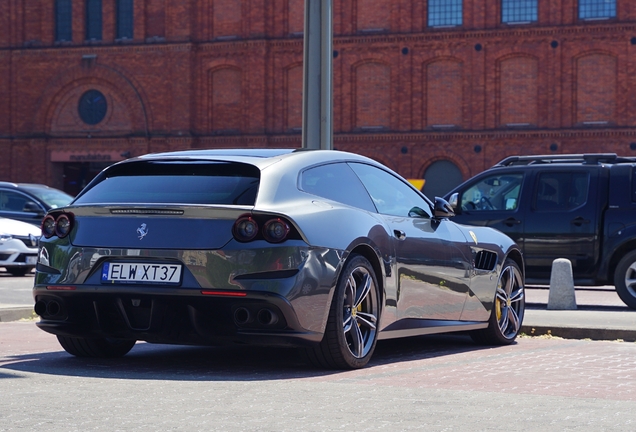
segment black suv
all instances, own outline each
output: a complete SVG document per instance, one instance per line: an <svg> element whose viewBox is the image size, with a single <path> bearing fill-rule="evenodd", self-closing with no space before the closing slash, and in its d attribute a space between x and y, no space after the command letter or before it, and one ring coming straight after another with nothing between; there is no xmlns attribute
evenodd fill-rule
<svg viewBox="0 0 636 432"><path fill-rule="evenodd" d="M46 212L52 208L62 207L70 203L73 197L60 190L41 184L15 183L0 181L0 217L19 220L25 222L31 223L39 226Z"/></svg>
<svg viewBox="0 0 636 432"><path fill-rule="evenodd" d="M522 247L525 258L527 283L549 284L552 263L557 257L571 260L575 285L614 285L619 296L631 308L636 309L636 158L620 157L615 154L571 154L562 155L511 156L455 188L445 196L457 213L454 220L459 223L494 227L507 234Z"/></svg>

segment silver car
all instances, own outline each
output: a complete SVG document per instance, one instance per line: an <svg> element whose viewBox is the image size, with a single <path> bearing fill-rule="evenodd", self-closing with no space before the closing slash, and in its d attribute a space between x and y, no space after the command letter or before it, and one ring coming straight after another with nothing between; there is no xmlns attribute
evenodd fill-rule
<svg viewBox="0 0 636 432"><path fill-rule="evenodd" d="M524 266L521 251L510 238L491 228L459 226L448 219L454 214L444 199L433 203L400 176L369 158L342 152L258 149L187 151L147 155L116 164L101 172L68 206L50 211L44 220L34 290L35 308L41 329L56 335L64 350L76 356L111 357L124 355L138 342L208 345L231 343L299 346L315 365L331 368L360 368L367 364L379 339L468 330L476 341L489 344L512 344L520 330L524 313Z"/></svg>
<svg viewBox="0 0 636 432"><path fill-rule="evenodd" d="M14 276L23 276L32 271L35 267L37 259L38 247L38 241L40 237L40 229L32 224L11 219L0 217L0 267L5 268L7 272Z"/></svg>

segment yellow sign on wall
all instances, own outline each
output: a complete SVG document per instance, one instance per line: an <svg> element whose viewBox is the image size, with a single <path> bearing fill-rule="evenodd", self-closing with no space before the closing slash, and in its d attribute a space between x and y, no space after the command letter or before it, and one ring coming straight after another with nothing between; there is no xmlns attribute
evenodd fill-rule
<svg viewBox="0 0 636 432"><path fill-rule="evenodd" d="M423 179L408 179L409 182L419 190L422 191L425 183L425 180Z"/></svg>

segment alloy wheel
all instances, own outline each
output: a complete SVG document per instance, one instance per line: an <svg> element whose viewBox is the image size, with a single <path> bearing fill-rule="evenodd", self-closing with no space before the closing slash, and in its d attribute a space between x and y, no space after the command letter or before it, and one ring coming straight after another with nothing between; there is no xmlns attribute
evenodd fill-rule
<svg viewBox="0 0 636 432"><path fill-rule="evenodd" d="M376 299L374 281L367 269L360 266L354 269L349 276L345 287L343 307L343 321L342 326L344 337L350 352L356 358L360 359L367 355L373 346L377 329L378 311L378 307Z"/></svg>
<svg viewBox="0 0 636 432"><path fill-rule="evenodd" d="M495 301L497 323L502 334L507 339L514 338L520 330L523 317L524 307L523 303L524 297L524 289L521 276L516 267L510 265L505 267L499 278Z"/></svg>

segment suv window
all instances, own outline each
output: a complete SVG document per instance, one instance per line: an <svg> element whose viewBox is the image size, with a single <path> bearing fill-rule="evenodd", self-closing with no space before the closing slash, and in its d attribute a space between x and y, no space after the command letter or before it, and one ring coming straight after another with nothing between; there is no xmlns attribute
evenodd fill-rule
<svg viewBox="0 0 636 432"><path fill-rule="evenodd" d="M260 170L254 166L240 163L175 161L165 162L152 161L154 162L139 162L116 165L100 174L98 182L82 192L74 203L79 204L111 203L168 204L219 204L254 205L260 180Z"/></svg>
<svg viewBox="0 0 636 432"><path fill-rule="evenodd" d="M376 210L367 192L356 175L346 163L335 163L314 167L306 170L301 174L300 185L300 189L304 191L315 195L351 206L373 212L377 211Z"/></svg>
<svg viewBox="0 0 636 432"><path fill-rule="evenodd" d="M514 174L505 173L507 174L499 174L486 177L463 192L461 199L461 209L468 211L513 211L517 209L519 202L519 196L523 177L522 173Z"/></svg>
<svg viewBox="0 0 636 432"><path fill-rule="evenodd" d="M558 211L569 210L585 204L587 200L589 185L589 173L585 172L545 172L539 174L535 191L534 209L537 211Z"/></svg>

